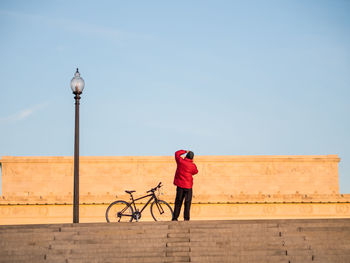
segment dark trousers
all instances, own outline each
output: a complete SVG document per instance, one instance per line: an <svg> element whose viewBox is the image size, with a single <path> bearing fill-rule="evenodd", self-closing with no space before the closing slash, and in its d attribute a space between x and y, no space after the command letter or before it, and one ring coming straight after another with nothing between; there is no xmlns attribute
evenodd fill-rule
<svg viewBox="0 0 350 263"><path fill-rule="evenodd" d="M185 199L184 204L184 220L190 220L190 209L192 198L192 189L193 188L189 189L178 187L177 186L175 204L174 215L173 220L177 220L179 216L181 209L182 204L184 199Z"/></svg>

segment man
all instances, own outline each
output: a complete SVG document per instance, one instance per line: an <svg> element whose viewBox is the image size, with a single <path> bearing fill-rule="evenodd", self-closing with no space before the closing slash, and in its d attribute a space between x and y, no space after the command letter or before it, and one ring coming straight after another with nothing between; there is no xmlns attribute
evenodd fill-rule
<svg viewBox="0 0 350 263"><path fill-rule="evenodd" d="M186 221L190 220L190 209L192 198L193 175L197 174L198 172L196 165L193 162L194 153L192 151L180 150L175 153L175 159L177 163L177 168L174 179L174 185L177 185L175 204L174 215L172 220L176 222L179 216L183 200L185 199L184 210L184 220ZM187 152L185 158L180 157Z"/></svg>

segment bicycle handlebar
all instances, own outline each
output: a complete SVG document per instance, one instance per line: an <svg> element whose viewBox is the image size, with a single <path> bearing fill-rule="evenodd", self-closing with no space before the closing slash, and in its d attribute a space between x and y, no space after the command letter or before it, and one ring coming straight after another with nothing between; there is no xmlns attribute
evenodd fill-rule
<svg viewBox="0 0 350 263"><path fill-rule="evenodd" d="M156 191L158 188L162 187L161 183L162 185L161 181L158 185L159 186L155 186L157 187L150 189L152 190L147 191L147 193Z"/></svg>

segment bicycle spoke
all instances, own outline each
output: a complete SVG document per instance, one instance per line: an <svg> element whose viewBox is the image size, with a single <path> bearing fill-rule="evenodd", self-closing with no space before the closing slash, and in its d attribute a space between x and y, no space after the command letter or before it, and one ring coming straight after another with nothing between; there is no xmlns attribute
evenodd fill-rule
<svg viewBox="0 0 350 263"><path fill-rule="evenodd" d="M132 207L130 207L129 203L119 200L121 201L116 201L111 204L107 209L106 214L106 218L107 222L124 222L122 221L128 222L132 221L132 216L131 216L133 213ZM123 214L126 212L128 214Z"/></svg>

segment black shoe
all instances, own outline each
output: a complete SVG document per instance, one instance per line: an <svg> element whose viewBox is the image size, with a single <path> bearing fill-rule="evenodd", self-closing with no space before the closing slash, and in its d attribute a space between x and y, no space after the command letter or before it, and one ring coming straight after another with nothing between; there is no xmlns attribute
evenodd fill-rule
<svg viewBox="0 0 350 263"><path fill-rule="evenodd" d="M173 218L172 221L179 221L177 219Z"/></svg>

